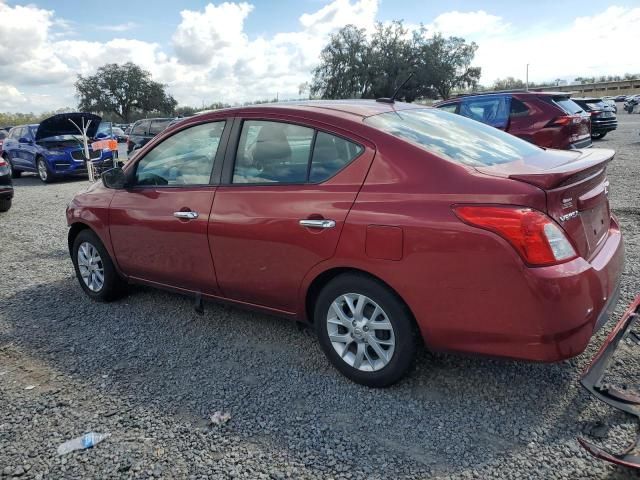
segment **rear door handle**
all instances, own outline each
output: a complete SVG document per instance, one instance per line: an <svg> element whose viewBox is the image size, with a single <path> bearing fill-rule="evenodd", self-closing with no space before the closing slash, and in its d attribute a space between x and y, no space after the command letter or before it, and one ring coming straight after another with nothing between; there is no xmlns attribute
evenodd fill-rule
<svg viewBox="0 0 640 480"><path fill-rule="evenodd" d="M191 220L192 219L197 219L199 215L198 214L197 212L191 211L177 211L179 212L174 212L174 217L181 219Z"/></svg>
<svg viewBox="0 0 640 480"><path fill-rule="evenodd" d="M309 228L318 228L322 229L333 228L336 226L336 222L334 220L320 219L306 219L298 221L300 225Z"/></svg>

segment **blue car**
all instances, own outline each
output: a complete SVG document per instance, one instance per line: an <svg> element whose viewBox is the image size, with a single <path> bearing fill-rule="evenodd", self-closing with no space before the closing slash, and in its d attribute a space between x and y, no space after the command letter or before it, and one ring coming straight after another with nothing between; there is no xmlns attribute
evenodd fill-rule
<svg viewBox="0 0 640 480"><path fill-rule="evenodd" d="M13 127L4 141L2 156L9 164L14 178L20 177L23 172L32 172L37 173L41 180L46 183L51 182L58 178L88 174L82 139L74 125L90 124L86 134L91 139L95 139L101 119L99 116L86 113L66 113L55 115L44 120L38 125L25 125ZM106 150L99 150L93 151L89 145L89 157L99 171L113 167L113 152Z"/></svg>

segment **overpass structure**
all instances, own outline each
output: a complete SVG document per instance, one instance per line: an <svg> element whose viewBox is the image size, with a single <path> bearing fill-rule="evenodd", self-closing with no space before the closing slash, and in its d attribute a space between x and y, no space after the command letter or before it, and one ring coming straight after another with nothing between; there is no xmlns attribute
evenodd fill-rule
<svg viewBox="0 0 640 480"><path fill-rule="evenodd" d="M640 77L632 80L590 83L540 87L533 87L529 89L532 91L550 91L571 92L578 96L592 96L596 97L640 94Z"/></svg>

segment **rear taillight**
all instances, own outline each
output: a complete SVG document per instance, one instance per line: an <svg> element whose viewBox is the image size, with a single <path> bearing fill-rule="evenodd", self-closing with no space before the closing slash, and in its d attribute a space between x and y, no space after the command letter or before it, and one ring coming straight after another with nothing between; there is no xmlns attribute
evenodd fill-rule
<svg viewBox="0 0 640 480"><path fill-rule="evenodd" d="M4 167L8 166L8 164L5 160L4 158L0 157L0 167Z"/></svg>
<svg viewBox="0 0 640 480"><path fill-rule="evenodd" d="M549 127L559 127L573 124L577 124L581 122L581 117L576 115L566 115L557 117L549 122L546 126Z"/></svg>
<svg viewBox="0 0 640 480"><path fill-rule="evenodd" d="M499 206L458 206L453 209L459 218L470 225L491 231L501 236L513 246L527 264L534 266L542 266L553 265L571 260L577 257L575 250L562 229L550 218L542 212L525 207Z"/></svg>
<svg viewBox="0 0 640 480"><path fill-rule="evenodd" d="M591 116L596 116L602 113L602 111L592 111L590 112Z"/></svg>

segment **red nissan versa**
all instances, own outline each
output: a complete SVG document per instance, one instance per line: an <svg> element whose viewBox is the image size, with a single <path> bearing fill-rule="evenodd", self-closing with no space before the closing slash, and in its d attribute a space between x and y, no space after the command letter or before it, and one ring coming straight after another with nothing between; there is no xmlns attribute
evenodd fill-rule
<svg viewBox="0 0 640 480"><path fill-rule="evenodd" d="M545 150L482 123L436 109L407 104L370 101L334 101L233 108L195 116L174 125L154 138L124 169L112 169L86 191L75 196L67 210L69 248L81 287L93 299L107 301L122 293L127 282L143 283L193 295L198 307L203 299L219 299L313 323L328 359L350 379L371 386L386 386L399 380L411 366L418 344L431 349L477 353L548 362L579 355L615 305L624 256L620 229L609 208L606 167L615 152L598 149L569 151Z"/></svg>
<svg viewBox="0 0 640 480"><path fill-rule="evenodd" d="M510 92L490 92L464 96L434 104L435 107L485 123L505 131L544 148L569 149L585 148L591 146L591 119L589 113L584 112L583 108L571 99L569 93L551 92L514 91Z"/></svg>

